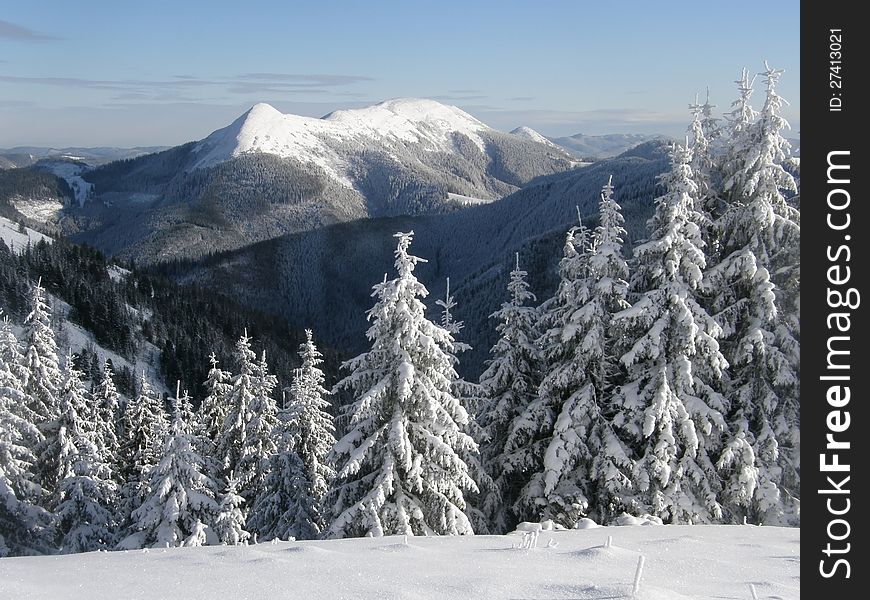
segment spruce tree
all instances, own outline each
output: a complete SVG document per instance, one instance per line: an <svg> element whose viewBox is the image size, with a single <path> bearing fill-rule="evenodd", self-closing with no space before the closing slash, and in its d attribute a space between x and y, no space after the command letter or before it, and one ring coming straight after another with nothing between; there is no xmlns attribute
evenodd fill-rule
<svg viewBox="0 0 870 600"><path fill-rule="evenodd" d="M573 528L581 517L589 515L601 522L609 521L621 507L621 496L628 482L631 465L628 451L608 420L614 411L610 398L620 373L611 326L613 315L627 308L628 268L622 253L623 221L610 179L601 192L600 223L589 241L583 228L573 228L568 234L560 267L561 282L554 299L546 304L549 310L541 317L546 329L539 343L544 356L546 374L540 385L537 398L524 413L522 420L532 424L541 445L540 467L524 490L521 500L535 513Z"/></svg>
<svg viewBox="0 0 870 600"><path fill-rule="evenodd" d="M140 505L149 492L149 473L161 458L165 446L168 426L162 401L150 387L143 371L139 379L137 396L126 404L122 419L124 435L119 442L121 450L121 459L119 463L119 471L122 482L119 519L123 524L122 529L126 532L135 531L132 514Z"/></svg>
<svg viewBox="0 0 870 600"><path fill-rule="evenodd" d="M726 183L728 204L717 224L722 242L722 260L708 271L705 287L725 333L723 348L730 363L731 401L729 436L720 463L725 479L725 498L731 519L739 522L745 517L764 523L799 522L799 327L799 212L789 204L789 196L797 193L797 185L786 166L790 166L789 145L781 133L788 126L780 113L783 102L774 89L781 72L768 68L764 73L767 91L764 107L753 122L747 123L743 108L733 115L727 155L732 157L731 176ZM741 99L748 93L741 85Z"/></svg>
<svg viewBox="0 0 870 600"><path fill-rule="evenodd" d="M461 452L460 456L468 467L470 476L476 485L478 492L466 492L467 512L474 530L478 534L490 534L491 524L483 506L487 497L497 494L495 483L484 466L479 448L488 442L487 433L478 421L478 415L485 402L480 384L469 382L460 377L453 384L454 393L468 413L468 422L462 429L477 443L477 449ZM465 323L455 319L451 311L458 305L450 292L450 281L449 276L446 280L446 290L444 299L436 300L436 304L442 308L441 326L454 337L452 356L454 369L459 370L459 354L473 349L470 345L458 339Z"/></svg>
<svg viewBox="0 0 870 600"><path fill-rule="evenodd" d="M296 451L299 441L298 436L299 430L288 407L282 407L278 414L278 424L272 434L277 449L269 458L264 485L252 505L246 523L247 530L258 533L260 541L275 539L287 540L313 534L311 529L303 530L301 526L310 523L306 509L309 497L308 484L304 471L304 466Z"/></svg>
<svg viewBox="0 0 870 600"><path fill-rule="evenodd" d="M515 267L511 272L507 290L511 298L489 317L500 321L496 328L501 337L490 351L491 358L486 369L479 380L485 404L481 411L480 422L485 431L487 442L481 449L484 466L494 482L494 489L484 495L482 506L496 532L505 532L520 520L514 512L514 504L530 476L526 471L526 465L519 463L515 454L520 442L512 433L514 424L534 399L539 382L538 367L539 351L536 345L538 312L527 303L536 300L526 281L527 272L520 269L518 253Z"/></svg>
<svg viewBox="0 0 870 600"><path fill-rule="evenodd" d="M620 359L628 370L625 384L621 386L614 423L634 446L635 462L632 474L632 510L648 511L671 523L712 522L721 518L719 477L715 463L721 449L721 437L725 427L726 400L720 392L722 375L727 363L717 344L722 330L699 303L696 297L706 264L696 210L698 193L690 165L691 151L674 144L671 153L671 170L660 178L666 194L656 199L656 210L648 225L651 239L635 247L636 269L631 284L638 297L632 307L614 315L614 325L633 343Z"/></svg>
<svg viewBox="0 0 870 600"><path fill-rule="evenodd" d="M272 434L277 424L277 407L273 397L274 389L277 385L277 378L269 372L264 350L256 366L253 380L254 386L253 397L250 406L250 418L245 426L245 440L237 467L242 477L243 487L240 493L251 503L262 488L269 457L277 450Z"/></svg>
<svg viewBox="0 0 870 600"><path fill-rule="evenodd" d="M49 428L52 443L44 451L52 456L43 463L53 465L56 471L52 478L54 492L50 499L50 506L56 516L58 542L62 552L72 553L106 549L114 545L116 530L113 501L117 487L111 479L112 469L100 453L93 424L88 421L92 399L88 398L81 374L76 368L71 354L65 365L65 381L60 391L58 415Z"/></svg>
<svg viewBox="0 0 870 600"><path fill-rule="evenodd" d="M218 367L218 361L215 354L211 352L209 359L211 367L204 385L206 396L201 403L199 420L201 433L212 444L216 443L227 414L229 393L232 388L231 383L232 374Z"/></svg>
<svg viewBox="0 0 870 600"><path fill-rule="evenodd" d="M51 312L40 281L31 288L30 311L25 319L23 339L25 349L23 362L25 378L23 383L27 406L44 437L52 434L45 429L55 420L58 410L58 393L63 380L59 365L57 345L51 323ZM51 444L51 440L42 439L34 449L37 458L36 469L37 480L47 494L54 491L56 465L44 463L44 458L50 458L51 454L45 454L46 444Z"/></svg>
<svg viewBox="0 0 870 600"><path fill-rule="evenodd" d="M242 507L244 500L237 492L237 481L231 476L228 481L226 489L220 499L212 527L221 544L232 545L245 544L250 537L250 533L245 530L245 513Z"/></svg>
<svg viewBox="0 0 870 600"><path fill-rule="evenodd" d="M197 546L205 543L204 527L212 522L218 510L214 497L215 483L203 472L204 461L196 452L190 423L185 421L183 415L192 413L185 396L173 399L173 417L162 455L158 463L151 468L148 474L148 493L141 505L132 514L138 534L138 542L143 546L159 547L184 545Z"/></svg>
<svg viewBox="0 0 870 600"><path fill-rule="evenodd" d="M120 483L119 465L120 457L120 440L122 416L120 406L120 395L113 380L114 375L108 358L104 363L101 376L93 394L93 406L95 413L96 445L102 461L109 465L112 471L111 479Z"/></svg>
<svg viewBox="0 0 870 600"><path fill-rule="evenodd" d="M228 398L227 414L217 440L215 456L221 465L224 480L232 473L238 478L241 496L250 502L254 500L249 484L259 472L259 465L254 463L248 447L249 424L254 418L253 406L256 401L258 378L257 371L256 356L251 348L251 340L246 329L236 344L236 357L239 367L239 374L234 377Z"/></svg>
<svg viewBox="0 0 870 600"><path fill-rule="evenodd" d="M0 327L0 556L37 554L47 552L51 542L51 515L41 507L42 491L36 480L35 471L36 458L32 450L43 437L33 422L23 390L23 383L20 378L21 357L17 340L5 318Z"/></svg>
<svg viewBox="0 0 870 600"><path fill-rule="evenodd" d="M314 344L311 330L306 330L306 341L301 344L298 351L302 366L295 372L289 396L289 409L290 427L294 429L293 438L297 440L296 449L303 466L305 487L299 517L298 530L294 537L306 539L313 539L319 536L326 526L328 517L324 509L324 501L335 472L328 458L330 452L336 441L333 419L328 411L330 404L326 398L331 394L323 386L325 377L321 369L322 356Z"/></svg>
<svg viewBox="0 0 870 600"><path fill-rule="evenodd" d="M329 536L460 534L474 533L465 511L464 491L476 489L459 454L474 447L474 441L460 429L467 423L467 413L451 390L457 377L450 354L454 345L451 334L427 319L421 299L429 293L412 272L421 259L407 253L414 233L399 233L395 264L399 276L373 286L377 302L367 315L372 324L366 335L372 344L371 350L343 364L350 373L336 387L353 393L354 400L348 409L350 430L333 448L340 465L335 488L334 519L328 531Z"/></svg>

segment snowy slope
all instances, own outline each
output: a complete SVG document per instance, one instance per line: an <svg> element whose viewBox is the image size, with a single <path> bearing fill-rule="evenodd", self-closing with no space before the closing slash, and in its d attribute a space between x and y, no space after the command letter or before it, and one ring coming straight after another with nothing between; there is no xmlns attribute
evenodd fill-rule
<svg viewBox="0 0 870 600"><path fill-rule="evenodd" d="M195 166L200 168L214 165L247 153L260 152L313 163L350 187L350 182L345 174L346 164L337 145L343 142L363 146L388 147L392 145L421 144L427 150L451 151L453 147L452 136L456 132L466 135L484 152L484 143L478 134L490 128L461 110L431 100L406 98L386 101L366 108L336 111L318 119L282 113L267 103L258 103L227 127L216 131L196 146L198 156Z"/></svg>
<svg viewBox="0 0 870 600"><path fill-rule="evenodd" d="M21 253L28 243L34 244L43 239L51 243L52 239L32 229L25 227L23 232L19 231L19 225L0 215L0 239L3 239L7 246Z"/></svg>
<svg viewBox="0 0 870 600"><path fill-rule="evenodd" d="M561 599L594 600L606 599L670 600L723 598L752 599L751 583L760 599L794 600L800 597L799 529L747 526L635 526L540 532L536 548L521 550L519 535L497 536L407 538L395 537L306 542L286 542L239 547L206 547L1 559L0 597L21 600L96 600L122 598L152 599L183 598L187 600L293 598L310 600L373 599ZM632 585L640 555L646 557L638 594L632 596ZM612 547L603 547L611 535Z"/></svg>
<svg viewBox="0 0 870 600"><path fill-rule="evenodd" d="M87 170L87 166L78 162L72 162L64 160L41 161L40 167L65 180L74 194L74 199L78 206L82 207L91 196L93 191L93 184L86 181L80 176Z"/></svg>
<svg viewBox="0 0 870 600"><path fill-rule="evenodd" d="M510 133L518 137L540 143L562 150L562 148L535 130L526 126L521 126L511 131Z"/></svg>

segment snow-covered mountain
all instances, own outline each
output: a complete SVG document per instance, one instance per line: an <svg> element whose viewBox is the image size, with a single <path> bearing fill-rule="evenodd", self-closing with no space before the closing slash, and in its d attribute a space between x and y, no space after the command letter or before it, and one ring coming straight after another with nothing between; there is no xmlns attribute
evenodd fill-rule
<svg viewBox="0 0 870 600"><path fill-rule="evenodd" d="M551 146L551 147L560 149L564 151L565 149L558 146L537 131L527 126L522 126L516 128L510 132L511 134L521 138Z"/></svg>
<svg viewBox="0 0 870 600"><path fill-rule="evenodd" d="M150 262L172 257L187 257L240 247L287 233L314 229L326 224L379 216L437 213L460 209L467 203L455 201L456 196L490 200L506 196L536 178L569 170L579 163L565 151L547 143L494 130L460 109L430 100L405 98L386 101L366 108L336 111L318 119L285 114L266 104L256 104L227 127L218 130L202 140L159 153L109 165L83 175L94 187L94 201L70 212L69 229L77 238L105 251Z"/></svg>
<svg viewBox="0 0 870 600"><path fill-rule="evenodd" d="M346 144L405 148L409 145L420 145L424 151L453 153L457 148L455 136L463 135L473 142L481 152L485 152L485 144L479 133L494 130L457 108L426 99L403 98L386 101L366 108L335 111L319 119L281 113L269 104L256 104L229 126L214 132L195 147L196 167L207 167L248 153L259 152L315 164L351 185L344 171L348 166L341 147Z"/></svg>

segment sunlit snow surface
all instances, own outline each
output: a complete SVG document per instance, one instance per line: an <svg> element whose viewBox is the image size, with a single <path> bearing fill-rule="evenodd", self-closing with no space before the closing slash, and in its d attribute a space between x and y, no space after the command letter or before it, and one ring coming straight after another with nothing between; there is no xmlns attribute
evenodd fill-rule
<svg viewBox="0 0 870 600"><path fill-rule="evenodd" d="M207 167L246 153L257 152L292 158L315 164L346 185L351 185L345 172L346 168L339 146L345 144L363 148L374 142L385 144L421 144L424 149L435 151L450 151L453 147L453 133L463 133L483 152L484 142L478 134L490 128L460 109L424 99L405 98L391 100L365 108L336 111L320 119L282 113L270 105L263 103L257 104L229 126L216 131L197 144L197 167Z"/></svg>
<svg viewBox="0 0 870 600"><path fill-rule="evenodd" d="M32 229L26 227L21 232L18 224L4 217L0 217L0 238L11 248L20 253L27 247L28 243L34 244L43 239L51 242L52 239Z"/></svg>
<svg viewBox="0 0 870 600"><path fill-rule="evenodd" d="M535 549L520 549L520 535L428 538L395 537L251 545L247 547L174 548L61 556L0 559L0 599L123 599L304 599L309 600L370 599L617 599L664 600L728 598L751 599L750 583L760 599L799 599L799 529L749 526L662 526L652 525L540 532ZM632 597L632 584L640 554L646 557L639 593ZM612 536L612 547L604 547L608 536Z"/></svg>

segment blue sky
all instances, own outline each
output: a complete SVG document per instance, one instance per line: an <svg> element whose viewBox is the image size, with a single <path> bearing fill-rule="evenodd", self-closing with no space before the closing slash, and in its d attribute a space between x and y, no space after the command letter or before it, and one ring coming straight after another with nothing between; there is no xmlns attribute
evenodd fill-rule
<svg viewBox="0 0 870 600"><path fill-rule="evenodd" d="M547 135L622 133L661 133L681 136L688 119L687 104L709 85L713 102L724 112L735 96L735 81L743 65L760 72L764 60L785 71L778 90L791 103L786 112L796 136L799 128L799 2L782 0L709 2L463 1L217 1L207 2L151 0L147 2L81 0L76 2L31 0L4 4L0 17L0 145L97 146L171 145L200 138L227 124L253 104L263 100L283 111L317 117L336 109L365 105L389 98L406 96L427 97L460 107L492 126L506 131L525 124ZM759 108L763 93L759 87L754 97Z"/></svg>

